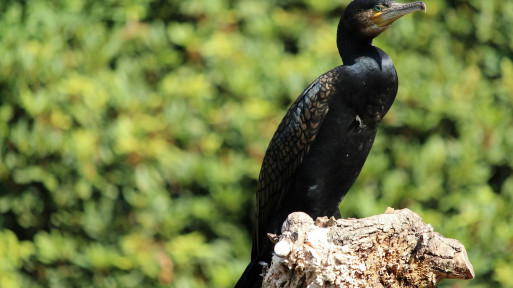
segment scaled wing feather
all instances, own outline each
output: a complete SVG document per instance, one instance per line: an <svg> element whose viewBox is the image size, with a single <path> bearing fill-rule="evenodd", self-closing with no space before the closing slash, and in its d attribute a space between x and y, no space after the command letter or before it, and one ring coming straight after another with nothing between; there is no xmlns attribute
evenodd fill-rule
<svg viewBox="0 0 513 288"><path fill-rule="evenodd" d="M267 238L265 229L269 226L272 216L277 214L282 206L282 200L291 183L291 179L305 156L309 151L317 136L323 122L329 110L329 103L334 90L332 86L333 80L333 70L319 77L309 87L304 90L288 111L280 124L271 141L265 155L260 173L257 191L257 217L256 230L254 234L256 246L253 247L252 258L256 257L262 246L259 242Z"/></svg>

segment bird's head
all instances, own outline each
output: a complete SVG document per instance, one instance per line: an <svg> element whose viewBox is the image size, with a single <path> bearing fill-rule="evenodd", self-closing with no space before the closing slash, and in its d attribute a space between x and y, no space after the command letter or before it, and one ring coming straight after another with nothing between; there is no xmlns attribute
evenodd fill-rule
<svg viewBox="0 0 513 288"><path fill-rule="evenodd" d="M426 5L421 1L405 4L397 3L391 0L355 0L346 7L342 20L344 25L350 32L363 38L371 40L387 29L394 21L407 14L417 11L426 11Z"/></svg>

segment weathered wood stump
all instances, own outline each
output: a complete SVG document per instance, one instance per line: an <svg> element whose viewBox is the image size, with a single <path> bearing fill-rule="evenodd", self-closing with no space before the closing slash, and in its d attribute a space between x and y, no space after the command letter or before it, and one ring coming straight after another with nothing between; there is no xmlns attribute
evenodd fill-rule
<svg viewBox="0 0 513 288"><path fill-rule="evenodd" d="M389 208L384 214L362 219L338 219L323 217L315 221L306 214L299 212L290 214L283 225L281 236L269 235L276 242L272 263L265 273L263 287L306 287L310 288L325 287L433 287L443 279L472 279L474 275L473 267L469 261L464 246L456 240L445 238L433 230L432 226L422 222L421 217L408 209L396 210Z"/></svg>

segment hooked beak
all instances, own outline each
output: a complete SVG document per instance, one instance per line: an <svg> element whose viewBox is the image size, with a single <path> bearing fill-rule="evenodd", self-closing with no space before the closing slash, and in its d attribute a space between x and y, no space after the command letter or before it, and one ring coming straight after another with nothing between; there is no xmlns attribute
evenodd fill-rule
<svg viewBox="0 0 513 288"><path fill-rule="evenodd" d="M418 11L422 11L426 12L426 5L423 1L412 2L414 3L401 4L393 2L391 6L386 8L381 11L377 12L370 17L373 23L379 27L386 27L388 26L401 17L407 14Z"/></svg>

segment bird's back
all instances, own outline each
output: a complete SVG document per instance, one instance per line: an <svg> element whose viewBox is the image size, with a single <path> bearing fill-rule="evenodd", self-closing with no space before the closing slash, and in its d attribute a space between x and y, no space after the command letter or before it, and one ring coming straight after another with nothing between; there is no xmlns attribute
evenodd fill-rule
<svg viewBox="0 0 513 288"><path fill-rule="evenodd" d="M304 158L308 155L313 143L315 143L320 130L329 111L330 104L336 92L335 84L339 81L340 71L340 66L319 77L306 88L292 105L282 120L267 149L260 172L257 190L257 223L254 237L252 259L262 250L266 250L270 244L266 233L278 233L284 220L290 212L302 211L298 205L294 205L295 201L289 197L289 191L295 187L294 181L298 170L301 166Z"/></svg>

